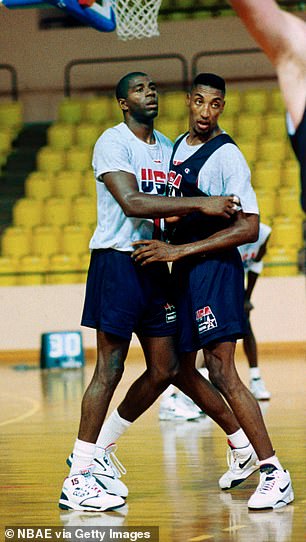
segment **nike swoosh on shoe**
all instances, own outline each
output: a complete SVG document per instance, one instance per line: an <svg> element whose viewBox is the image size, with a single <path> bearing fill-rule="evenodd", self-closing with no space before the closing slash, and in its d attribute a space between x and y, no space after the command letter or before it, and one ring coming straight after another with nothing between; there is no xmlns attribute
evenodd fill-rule
<svg viewBox="0 0 306 542"><path fill-rule="evenodd" d="M245 462L241 463L239 463L239 468L243 469L251 459L252 457L252 453L247 459Z"/></svg>

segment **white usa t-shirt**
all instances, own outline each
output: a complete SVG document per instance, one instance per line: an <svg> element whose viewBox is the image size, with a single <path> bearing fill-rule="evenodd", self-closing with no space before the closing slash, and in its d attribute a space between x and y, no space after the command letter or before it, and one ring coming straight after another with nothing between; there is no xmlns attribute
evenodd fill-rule
<svg viewBox="0 0 306 542"><path fill-rule="evenodd" d="M97 211L98 221L96 229L90 242L90 249L111 248L121 251L133 251L132 242L143 239L151 239L154 229L154 223L152 219L127 217L118 203L108 190L103 182L97 180L99 176L108 172L122 171L134 174L137 180L140 192L162 196L166 195L166 188L170 159L172 151L172 142L158 131L154 130L155 144L148 144L136 137L123 121L117 126L107 129L99 138L95 144L92 163L96 180L97 198Z"/></svg>
<svg viewBox="0 0 306 542"><path fill-rule="evenodd" d="M248 243L238 247L242 260L245 272L252 271L255 273L260 274L263 268L263 261L255 262L255 260L262 245L264 244L271 233L271 229L267 224L260 223L259 230L259 236L257 241L253 243Z"/></svg>
<svg viewBox="0 0 306 542"><path fill-rule="evenodd" d="M209 196L222 196L237 195L240 199L241 205L243 212L251 214L259 214L256 196L251 184L251 175L250 170L244 157L238 147L232 143L226 143L211 155L200 170L197 185L200 190ZM174 159L174 163L181 163L194 154L203 144L193 146L188 144L186 140L187 134L179 145L175 153Z"/></svg>

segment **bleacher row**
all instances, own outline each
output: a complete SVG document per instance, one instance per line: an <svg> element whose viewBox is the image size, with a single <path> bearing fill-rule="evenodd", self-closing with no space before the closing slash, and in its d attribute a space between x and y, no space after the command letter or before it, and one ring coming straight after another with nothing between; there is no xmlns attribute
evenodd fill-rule
<svg viewBox="0 0 306 542"><path fill-rule="evenodd" d="M47 134L47 144L39 150L36 160L36 171L31 172L25 180L25 196L16 202L13 209L13 223L3 231L1 242L0 271L0 285L80 282L85 279L89 258L88 243L96 223L95 183L91 166L92 148L99 134L105 129L122 120L122 114L115 100L107 95L85 99L65 98L58 105L58 118L49 128ZM252 181L258 198L262 221L272 226L272 234L266 258L265 275L293 275L297 273L297 254L303 244L302 231L303 216L299 202L299 170L287 139L284 118L284 107L278 90L250 89L244 91L230 90L226 98L226 108L220 120L220 126L234 137L249 163L252 171ZM185 92L164 92L160 97L160 112L155 126L173 140L186 129L187 110L185 104ZM9 153L15 136L22 124L22 107L16 102L9 104L0 104L0 149L1 163L5 168L5 158Z"/></svg>

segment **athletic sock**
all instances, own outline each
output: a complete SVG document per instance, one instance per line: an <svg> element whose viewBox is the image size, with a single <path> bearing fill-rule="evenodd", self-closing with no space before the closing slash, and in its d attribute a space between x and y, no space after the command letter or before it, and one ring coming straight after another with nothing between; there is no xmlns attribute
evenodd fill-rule
<svg viewBox="0 0 306 542"><path fill-rule="evenodd" d="M103 425L101 429L100 433L96 442L96 446L100 448L105 448L111 444L115 443L120 436L129 428L132 423L127 420L123 419L118 412L116 408L111 414Z"/></svg>
<svg viewBox="0 0 306 542"><path fill-rule="evenodd" d="M259 463L260 467L266 464L269 464L275 466L277 469L282 470L283 470L283 468L279 461L278 457L275 455L263 460L260 460Z"/></svg>
<svg viewBox="0 0 306 542"><path fill-rule="evenodd" d="M81 471L89 469L92 465L93 460L95 451L95 444L80 440L76 439L73 451L73 455L71 467L69 476L71 476L80 473Z"/></svg>
<svg viewBox="0 0 306 542"><path fill-rule="evenodd" d="M207 368L205 367L200 367L202 368L198 368L198 370L203 377L208 380L209 380L209 372Z"/></svg>
<svg viewBox="0 0 306 542"><path fill-rule="evenodd" d="M244 432L242 428L241 428L234 433L230 435L227 435L228 443L234 448L242 448L246 447L250 444L249 440Z"/></svg>
<svg viewBox="0 0 306 542"><path fill-rule="evenodd" d="M253 380L253 379L257 379L261 378L260 370L259 367L251 367L249 370L250 379Z"/></svg>

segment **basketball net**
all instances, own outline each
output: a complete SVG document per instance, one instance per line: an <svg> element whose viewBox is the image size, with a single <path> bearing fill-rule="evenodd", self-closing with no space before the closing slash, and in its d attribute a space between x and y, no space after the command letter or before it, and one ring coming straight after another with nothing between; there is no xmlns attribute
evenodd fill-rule
<svg viewBox="0 0 306 542"><path fill-rule="evenodd" d="M119 39L123 40L147 38L159 35L158 24L157 20L159 9L161 4L161 0L111 0L111 5L115 13L116 23L116 31Z"/></svg>

